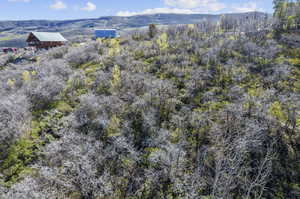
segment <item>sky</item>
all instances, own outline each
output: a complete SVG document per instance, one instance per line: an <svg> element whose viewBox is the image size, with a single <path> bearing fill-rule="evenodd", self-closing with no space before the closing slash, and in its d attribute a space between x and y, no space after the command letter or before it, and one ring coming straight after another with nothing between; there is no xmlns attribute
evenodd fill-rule
<svg viewBox="0 0 300 199"><path fill-rule="evenodd" d="M213 14L239 12L256 11L262 11L272 13L272 0L0 0L0 20L17 20L40 19L60 20L69 19L92 18L97 18L103 16L129 16L143 14L168 13L178 13L191 14L198 13Z"/></svg>

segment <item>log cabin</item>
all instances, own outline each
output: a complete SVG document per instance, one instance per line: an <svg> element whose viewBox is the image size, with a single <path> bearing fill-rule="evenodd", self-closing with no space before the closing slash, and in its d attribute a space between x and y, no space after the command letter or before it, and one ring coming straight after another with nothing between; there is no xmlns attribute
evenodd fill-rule
<svg viewBox="0 0 300 199"><path fill-rule="evenodd" d="M64 45L67 41L60 33L46 32L31 32L28 37L26 41L30 47L34 47L38 49L47 49Z"/></svg>

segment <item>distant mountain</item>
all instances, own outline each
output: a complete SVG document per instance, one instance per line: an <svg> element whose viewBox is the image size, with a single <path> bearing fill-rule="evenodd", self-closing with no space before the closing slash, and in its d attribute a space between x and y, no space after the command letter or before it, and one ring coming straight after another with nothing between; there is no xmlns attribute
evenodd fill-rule
<svg viewBox="0 0 300 199"><path fill-rule="evenodd" d="M49 29L58 29L63 30L67 28L86 28L101 27L118 28L139 27L148 25L149 23L166 24L173 24L184 23L182 24L191 23L195 23L200 20L206 19L215 21L219 19L219 15L210 15L194 14L190 15L180 14L156 14L154 15L145 15L126 17L111 16L109 17L103 17L92 19L65 20L61 21L36 20L20 21L0 21L0 31L7 31L12 30L16 28L23 28L24 30Z"/></svg>
<svg viewBox="0 0 300 199"><path fill-rule="evenodd" d="M143 15L126 17L112 16L89 19L65 20L58 21L46 20L37 20L15 21L0 21L0 47L7 46L22 46L26 45L24 39L29 32L34 31L55 31L62 32L64 36L70 39L77 36L92 36L94 28L114 28L124 30L131 28L138 28L142 27L147 26L152 23L162 25L187 24L194 24L203 20L206 20L215 22L220 19L221 15L199 14L155 14L153 15ZM226 14L227 15L231 15L235 17L241 17L258 15L259 17L266 14L259 12L250 12L248 13Z"/></svg>

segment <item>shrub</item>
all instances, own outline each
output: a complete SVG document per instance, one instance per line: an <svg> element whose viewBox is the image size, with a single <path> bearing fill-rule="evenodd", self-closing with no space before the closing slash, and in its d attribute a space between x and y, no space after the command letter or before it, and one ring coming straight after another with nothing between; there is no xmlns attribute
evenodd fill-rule
<svg viewBox="0 0 300 199"><path fill-rule="evenodd" d="M26 94L31 104L31 109L33 112L40 111L53 107L55 103L55 101L59 100L59 95L62 91L64 87L64 82L60 79L57 77L50 76L50 77L43 79L40 83L36 85L36 83L27 88Z"/></svg>
<svg viewBox="0 0 300 199"><path fill-rule="evenodd" d="M53 58L54 59L61 59L65 56L64 55L68 53L69 47L67 46L64 46L60 47L54 48L48 51L47 54L49 57L49 59Z"/></svg>
<svg viewBox="0 0 300 199"><path fill-rule="evenodd" d="M72 71L71 69L65 60L61 59L56 59L58 60L46 60L41 63L44 66L40 67L36 67L35 70L37 74L37 78L43 79L52 76L52 75L63 80L67 80L72 73Z"/></svg>
<svg viewBox="0 0 300 199"><path fill-rule="evenodd" d="M65 56L65 58L71 66L77 68L84 64L88 63L89 62L94 62L98 61L99 57L99 55L96 51L95 53L95 46L92 45L94 44L87 44L89 45L82 46L75 48L70 49L68 53Z"/></svg>
<svg viewBox="0 0 300 199"><path fill-rule="evenodd" d="M31 116L28 103L26 97L22 95L18 94L14 94L9 96L1 98L0 103L0 159L7 155L7 149L23 132L28 126Z"/></svg>
<svg viewBox="0 0 300 199"><path fill-rule="evenodd" d="M8 63L10 59L10 55L0 55L0 70L2 66L3 67Z"/></svg>

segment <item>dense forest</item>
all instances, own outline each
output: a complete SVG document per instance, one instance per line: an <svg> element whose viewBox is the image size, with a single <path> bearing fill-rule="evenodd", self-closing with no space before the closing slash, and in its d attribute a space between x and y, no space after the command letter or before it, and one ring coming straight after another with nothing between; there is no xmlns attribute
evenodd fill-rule
<svg viewBox="0 0 300 199"><path fill-rule="evenodd" d="M296 199L300 197L300 3L278 0L274 4L275 12L273 18L252 16L237 20L224 15L218 23L202 21L197 24L170 26L164 30L150 24L148 31L138 31L125 37L114 39L101 39L81 45L75 43L35 54L25 51L18 54L0 55L0 199L153 199L159 198L170 199Z"/></svg>

